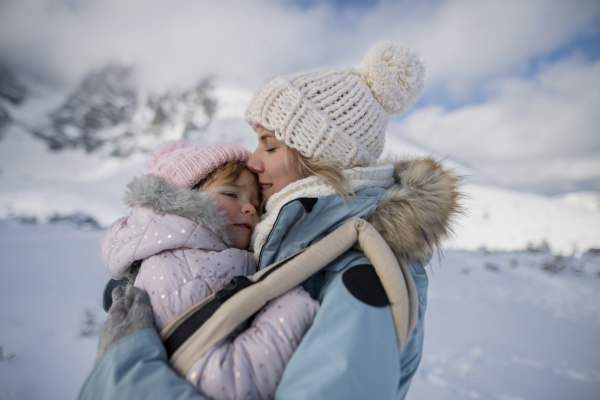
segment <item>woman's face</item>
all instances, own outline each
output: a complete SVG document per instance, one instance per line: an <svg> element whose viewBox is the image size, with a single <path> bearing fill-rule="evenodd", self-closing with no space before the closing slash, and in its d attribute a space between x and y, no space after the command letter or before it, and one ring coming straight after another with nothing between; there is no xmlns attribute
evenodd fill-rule
<svg viewBox="0 0 600 400"><path fill-rule="evenodd" d="M277 193L291 183L297 181L300 177L294 168L289 168L286 164L286 145L282 142L276 139L273 132L263 127L259 127L257 131L259 143L255 151L247 162L248 167L258 175L258 180L261 193L267 202L272 195ZM288 163L293 163L295 160L288 158Z"/></svg>

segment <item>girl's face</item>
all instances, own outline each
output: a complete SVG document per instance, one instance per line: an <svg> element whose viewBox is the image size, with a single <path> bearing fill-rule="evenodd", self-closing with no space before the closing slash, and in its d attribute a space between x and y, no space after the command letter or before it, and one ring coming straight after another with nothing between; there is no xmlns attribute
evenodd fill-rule
<svg viewBox="0 0 600 400"><path fill-rule="evenodd" d="M249 170L244 170L235 182L222 182L207 186L204 190L209 192L215 198L220 209L224 211L229 222L227 230L232 240L232 247L240 249L247 249L250 243L252 234L256 225L260 220L257 210L259 209L260 205L258 185L255 177Z"/></svg>
<svg viewBox="0 0 600 400"><path fill-rule="evenodd" d="M258 146L250 158L247 162L247 166L258 175L258 181L261 193L267 202L273 194L277 193L291 183L296 181L301 178L297 172L293 172L286 163L286 145L282 142L276 139L274 133L259 125L257 131L259 142ZM294 162L294 160L287 159L288 162Z"/></svg>

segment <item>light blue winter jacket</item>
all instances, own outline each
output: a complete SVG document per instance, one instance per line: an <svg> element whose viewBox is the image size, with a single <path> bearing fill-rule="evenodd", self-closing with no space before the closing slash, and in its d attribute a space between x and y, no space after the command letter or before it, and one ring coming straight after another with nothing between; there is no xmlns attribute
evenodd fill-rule
<svg viewBox="0 0 600 400"><path fill-rule="evenodd" d="M381 233L397 256L407 259L417 289L419 301L418 321L411 337L402 352L398 355L395 329L389 305L370 305L370 293L361 293L360 286L350 285L343 275L355 266L368 265L370 261L359 251L349 251L304 283L305 289L321 303L321 309L287 366L276 393L276 399L403 399L419 364L423 350L424 330L423 322L427 303L428 278L422 260L426 259L448 232L448 225L458 209L457 202L456 179L430 158L395 163L396 185L389 189L374 188L361 190L346 203L337 195L296 199L283 206L261 252L259 269L286 257L317 241L342 224L357 217L369 220ZM169 368L166 353L155 330L144 330L128 337L117 344L106 353L92 372L81 391L80 399L200 399L204 398ZM365 286L373 288L369 276L364 276Z"/></svg>

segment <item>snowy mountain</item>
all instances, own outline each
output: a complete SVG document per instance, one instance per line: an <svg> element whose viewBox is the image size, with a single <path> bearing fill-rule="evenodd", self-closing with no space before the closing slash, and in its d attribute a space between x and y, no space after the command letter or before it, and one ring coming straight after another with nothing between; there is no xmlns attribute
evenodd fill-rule
<svg viewBox="0 0 600 400"><path fill-rule="evenodd" d="M0 64L0 140L8 127L13 123L13 119L9 111L9 106L18 106L24 102L26 95L25 87L19 83L8 68Z"/></svg>
<svg viewBox="0 0 600 400"><path fill-rule="evenodd" d="M8 68L0 64L0 99L7 101L15 105L20 105L25 99L26 95L26 91L23 85L18 82L17 80Z"/></svg>
<svg viewBox="0 0 600 400"><path fill-rule="evenodd" d="M550 197L534 194L511 191L493 187L474 185L465 185L466 197L464 202L467 212L459 221L459 225L456 229L454 241L450 243L454 248L468 250L485 249L493 251L530 250L549 250L556 254L569 255L580 255L591 249L600 249L600 211L583 206L579 201L565 202L563 197ZM571 193L570 199L590 199L590 193ZM600 199L596 193L593 197L597 203Z"/></svg>
<svg viewBox="0 0 600 400"><path fill-rule="evenodd" d="M110 136L102 133L114 131L114 128L130 121L137 107L137 97L135 92L127 82L131 71L127 68L111 65L89 75L65 101L61 107L50 113L47 126L32 128L32 133L41 139L53 150L60 150L68 148L82 148L89 152L96 150L104 145L110 140Z"/></svg>
<svg viewBox="0 0 600 400"><path fill-rule="evenodd" d="M124 187L134 174L142 173L150 151L165 140L184 139L200 144L232 141L252 149L257 139L243 119L243 111L252 93L223 85L216 85L209 79L198 79L200 83L187 89L150 94L135 88L135 70L120 65L110 65L91 73L76 87L69 92L49 94L38 88L25 88L6 70L0 70L0 219L13 218L39 222L71 220L85 227L104 227L127 212L120 200ZM556 254L577 255L600 247L600 193L572 193L564 196L550 197L508 190L492 186L481 174L450 158L445 163L465 178L465 214L459 218L455 236L447 244L447 248L471 250L481 249L506 251L531 249L549 249ZM406 140L392 120L386 145L386 153L401 155L421 155L435 153Z"/></svg>
<svg viewBox="0 0 600 400"><path fill-rule="evenodd" d="M161 93L147 93L137 90L134 85L135 73L131 68L121 65L111 64L89 74L82 81L63 101L58 107L48 110L32 119L36 121L42 119L41 123L32 124L27 120L19 120L12 117L6 109L0 107L0 124L5 130L12 125L20 126L22 131L31 134L45 143L50 150L56 151L74 149L82 149L89 153L99 153L116 157L126 157L137 152L149 152L163 141L182 138L189 139L205 130L211 121L216 108L216 102L210 92L212 88L210 79L203 79L196 85L188 89ZM0 96L15 105L20 105L24 99L24 90L9 72L0 70Z"/></svg>

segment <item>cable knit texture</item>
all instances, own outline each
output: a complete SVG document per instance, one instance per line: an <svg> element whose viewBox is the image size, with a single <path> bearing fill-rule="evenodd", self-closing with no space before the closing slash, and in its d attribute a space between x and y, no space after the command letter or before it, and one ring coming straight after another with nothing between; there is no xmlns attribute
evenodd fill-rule
<svg viewBox="0 0 600 400"><path fill-rule="evenodd" d="M382 42L375 45L368 53L360 68L329 68L303 72L287 76L274 77L266 82L256 93L246 111L246 120L255 128L260 125L274 132L277 139L311 159L324 159L338 161L345 168L374 165L382 152L389 115L400 115L412 107L422 92L425 68L416 53L407 48L397 46L389 42Z"/></svg>

